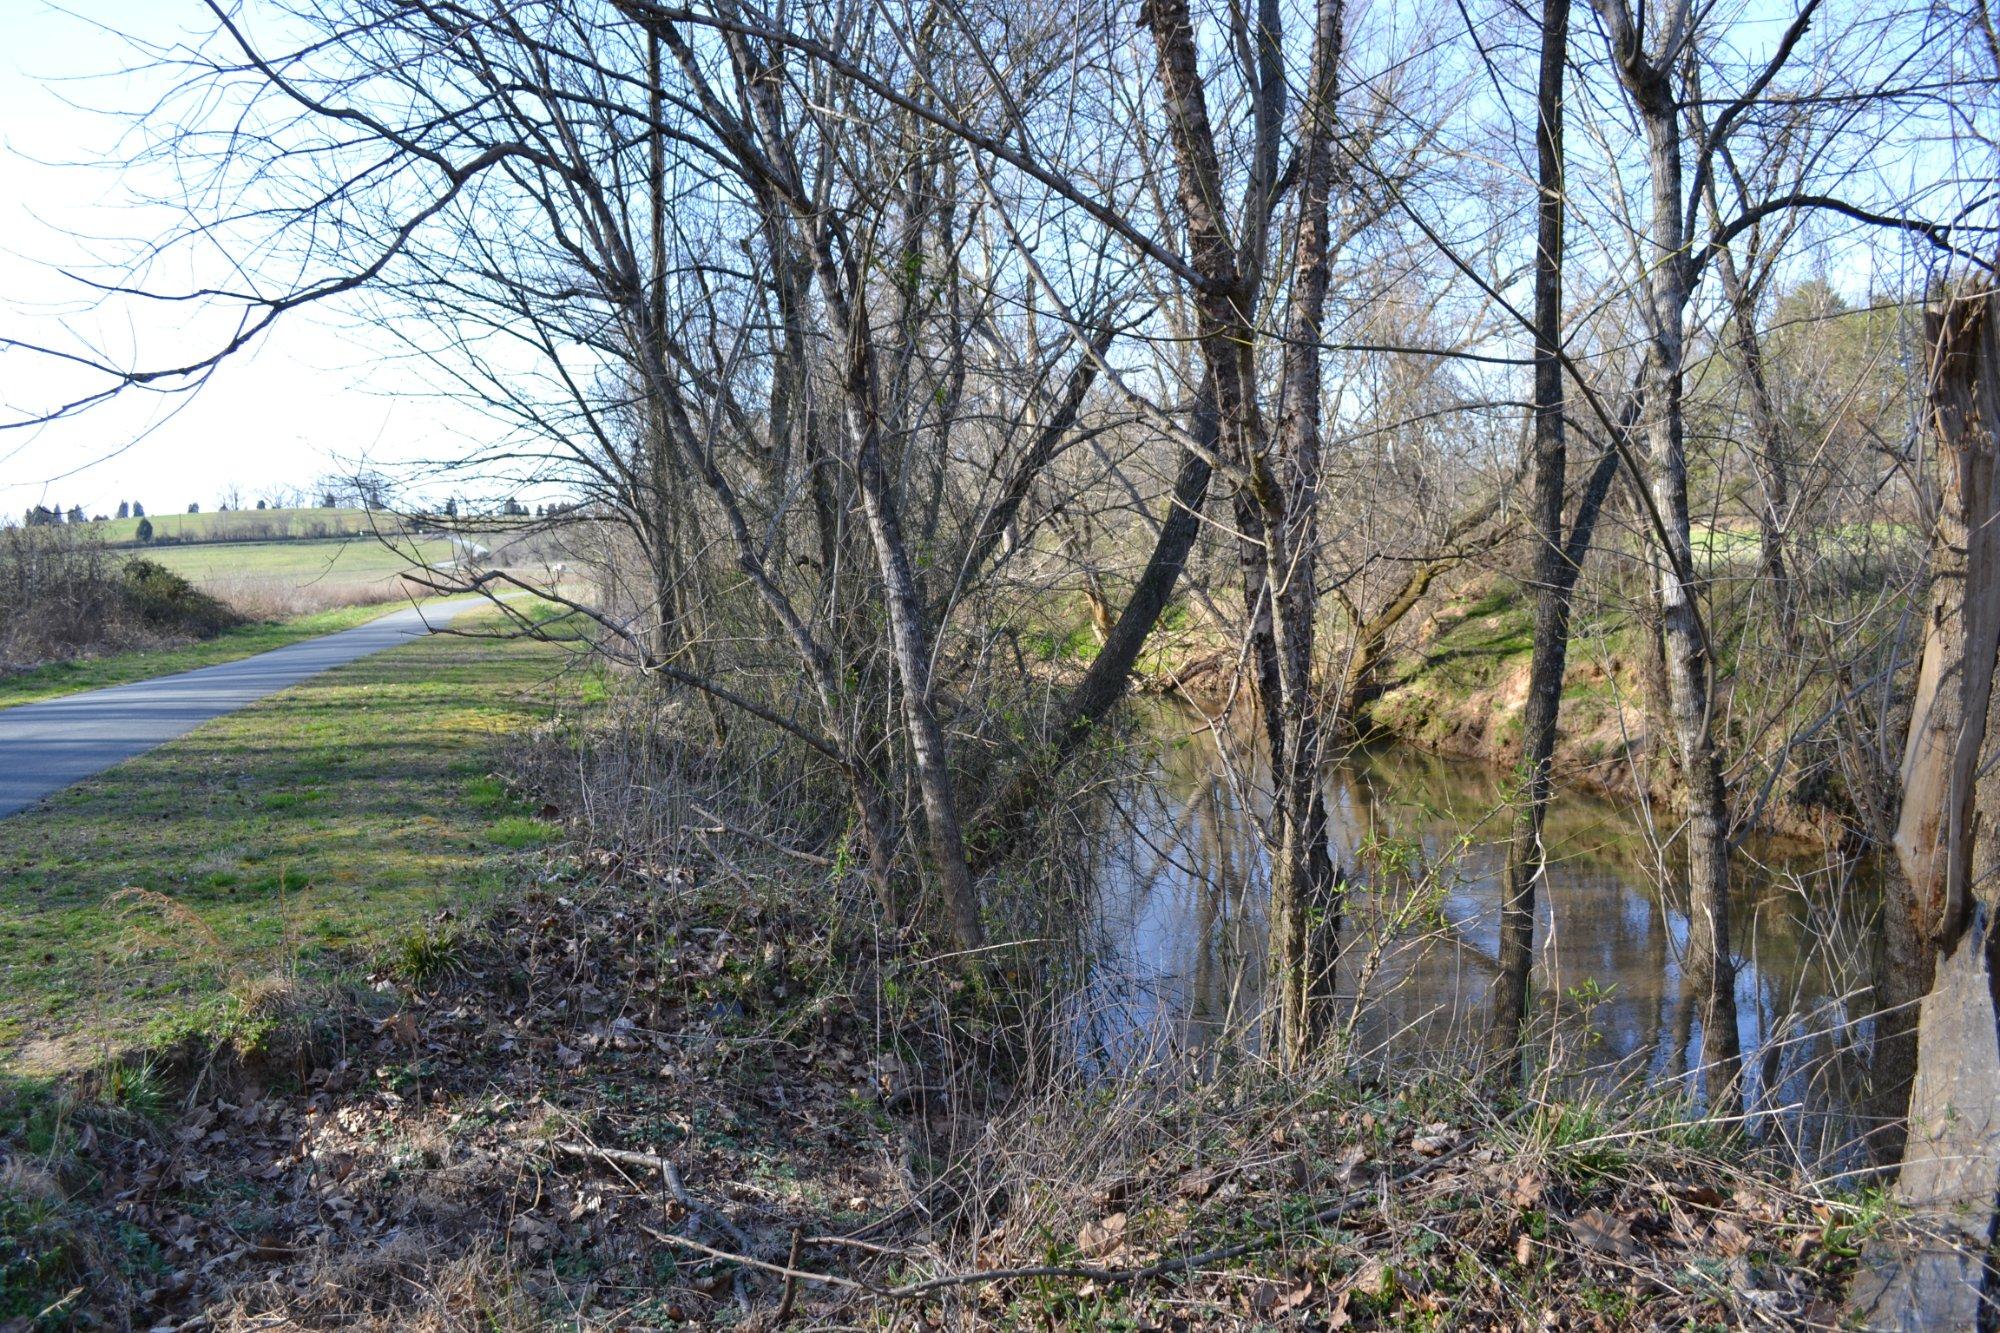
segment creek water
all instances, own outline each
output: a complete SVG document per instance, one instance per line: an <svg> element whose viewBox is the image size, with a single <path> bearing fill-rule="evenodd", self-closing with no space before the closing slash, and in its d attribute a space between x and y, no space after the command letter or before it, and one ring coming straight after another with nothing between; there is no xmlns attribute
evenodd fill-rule
<svg viewBox="0 0 2000 1333"><path fill-rule="evenodd" d="M1149 714L1149 761L1108 800L1096 878L1098 935L1082 1032L1092 1058L1126 1066L1169 1052L1213 1052L1258 1041L1268 885L1255 801L1199 718L1161 708ZM1329 769L1325 779L1336 859L1347 875L1335 1026L1362 1057L1389 1065L1481 1042L1497 960L1501 879L1510 827L1507 775L1480 765L1389 747L1362 752ZM1537 1025L1559 1077L1603 1086L1680 1081L1696 1097L1702 1029L1681 971L1687 937L1686 899L1665 813L1565 790L1552 805L1546 836L1550 867L1537 903ZM1876 892L1864 866L1829 853L1805 854L1752 843L1738 851L1732 870L1733 952L1748 1101L1809 1160L1822 1161L1855 1138L1868 1039L1867 998Z"/></svg>

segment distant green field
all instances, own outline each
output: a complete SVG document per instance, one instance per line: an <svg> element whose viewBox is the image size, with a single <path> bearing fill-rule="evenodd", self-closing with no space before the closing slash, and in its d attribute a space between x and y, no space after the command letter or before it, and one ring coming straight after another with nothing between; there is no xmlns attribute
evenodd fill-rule
<svg viewBox="0 0 2000 1333"><path fill-rule="evenodd" d="M171 545L143 551L143 555L201 585L255 581L303 587L317 582L342 583L389 581L412 566L412 553L426 566L451 559L452 543L434 539L413 543L397 540L392 548L370 535L335 539Z"/></svg>
<svg viewBox="0 0 2000 1333"><path fill-rule="evenodd" d="M1730 519L1711 524L1693 523L1691 530L1691 542L1695 557L1710 569L1757 563L1761 552L1761 533L1753 519ZM1814 528L1809 534L1813 543L1822 550L1841 549L1851 553L1867 550L1884 551L1923 540L1921 532L1907 524L1881 519L1875 522L1832 524Z"/></svg>
<svg viewBox="0 0 2000 1333"><path fill-rule="evenodd" d="M195 514L173 513L147 515L153 526L154 542L248 541L327 538L372 533L378 528L392 532L400 526L392 516L356 509L305 508L301 509L236 510ZM136 542L138 519L130 517L89 524L83 530L107 543Z"/></svg>

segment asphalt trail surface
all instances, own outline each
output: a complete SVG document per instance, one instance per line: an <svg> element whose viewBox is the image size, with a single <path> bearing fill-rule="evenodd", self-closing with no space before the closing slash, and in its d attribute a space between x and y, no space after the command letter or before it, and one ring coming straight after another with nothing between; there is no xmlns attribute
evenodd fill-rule
<svg viewBox="0 0 2000 1333"><path fill-rule="evenodd" d="M130 684L0 709L0 819L17 812L51 794L190 731L197 726L336 667L424 636L478 602L461 602L395 612L359 626L231 662Z"/></svg>

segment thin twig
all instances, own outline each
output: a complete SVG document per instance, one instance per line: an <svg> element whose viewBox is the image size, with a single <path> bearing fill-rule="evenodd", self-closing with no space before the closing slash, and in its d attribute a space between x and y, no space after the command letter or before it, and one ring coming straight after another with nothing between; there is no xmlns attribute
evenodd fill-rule
<svg viewBox="0 0 2000 1333"><path fill-rule="evenodd" d="M814 1246L845 1247L857 1249L885 1257L899 1257L907 1253L903 1248L879 1244L854 1237L830 1236L813 1236L805 1238L804 1244Z"/></svg>
<svg viewBox="0 0 2000 1333"><path fill-rule="evenodd" d="M639 1229L658 1241L688 1248L709 1256L798 1281L825 1284L883 1295L888 1292L863 1282L828 1274L813 1273L763 1261L748 1255L732 1253L684 1236L660 1230L639 1222Z"/></svg>
<svg viewBox="0 0 2000 1333"><path fill-rule="evenodd" d="M832 859L785 845L773 838L749 829L731 825L717 815L698 804L690 802L689 809L702 818L714 821L713 827L701 831L716 834L727 834L756 842L784 854L821 868L831 867L834 863Z"/></svg>
<svg viewBox="0 0 2000 1333"><path fill-rule="evenodd" d="M748 1235L718 1211L706 1209L688 1192L673 1162L663 1155L623 1149L606 1148L590 1143L558 1141L549 1145L553 1151L578 1158L591 1159L658 1172L672 1197L694 1217L726 1235L746 1252L756 1247Z"/></svg>

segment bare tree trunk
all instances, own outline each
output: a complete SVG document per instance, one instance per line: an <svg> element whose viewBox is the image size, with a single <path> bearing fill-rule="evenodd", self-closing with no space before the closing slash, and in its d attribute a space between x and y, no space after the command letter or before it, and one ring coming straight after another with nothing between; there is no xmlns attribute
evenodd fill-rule
<svg viewBox="0 0 2000 1333"><path fill-rule="evenodd" d="M1761 339L1756 326L1754 298L1727 245L1716 251L1725 298L1729 301L1734 353L1743 377L1764 497L1758 511L1760 539L1760 574L1776 611L1781 640L1788 648L1797 645L1797 620L1793 589L1785 549L1786 526L1790 517L1790 466L1787 436L1768 382Z"/></svg>
<svg viewBox="0 0 2000 1333"><path fill-rule="evenodd" d="M1647 727L1646 757L1649 769L1662 762L1670 772L1678 772L1679 759L1674 751L1670 721L1671 712L1661 612L1656 590L1667 574L1656 543L1646 533L1647 522L1643 480L1630 473L1630 484L1627 488L1632 515L1640 527L1642 584L1632 601L1639 702Z"/></svg>
<svg viewBox="0 0 2000 1333"><path fill-rule="evenodd" d="M1355 623L1354 643L1333 715L1341 731L1356 731L1362 713L1378 690L1378 673L1389 648L1391 635L1419 605L1436 580L1465 563L1467 556L1456 548L1499 513L1509 488L1505 486L1458 514L1447 527L1441 542L1443 553L1412 564L1398 588L1375 614L1362 618L1351 603L1345 606ZM1512 526L1510 520L1497 524L1485 534L1487 542L1495 541Z"/></svg>
<svg viewBox="0 0 2000 1333"><path fill-rule="evenodd" d="M908 739L924 808L934 867L957 941L967 951L982 947L984 935L977 894L967 859L947 746L932 700L930 650L924 600L904 538L901 518L882 455L882 418L879 371L861 292L861 279L837 219L808 195L786 139L772 89L773 76L751 57L744 40L733 35L729 42L753 112L763 158L753 168L784 196L800 225L823 303L842 338L843 413L850 455L881 580Z"/></svg>
<svg viewBox="0 0 2000 1333"><path fill-rule="evenodd" d="M922 610L923 603L902 537L899 513L890 494L881 458L878 423L863 416L872 387L859 363L866 353L864 344L850 353L849 422L864 510L881 571L904 712L935 864L952 926L961 948L972 951L984 943L978 900L966 857L946 744L931 700L929 648Z"/></svg>
<svg viewBox="0 0 2000 1333"><path fill-rule="evenodd" d="M678 594L674 565L674 513L675 479L669 460L671 447L659 404L648 394L648 453L651 493L644 511L650 516L647 557L652 577L656 622L653 638L653 652L659 662L673 661L682 644L676 601ZM647 197L650 246L647 303L656 336L666 328L666 190L661 43L657 34L647 35L648 110L654 126L649 134ZM663 346L652 349L652 356L664 365L667 350Z"/></svg>
<svg viewBox="0 0 2000 1333"><path fill-rule="evenodd" d="M1300 198L1280 392L1284 413L1276 447L1267 439L1256 392L1256 302L1277 178L1277 137L1284 92L1278 5L1264 0L1257 13L1257 139L1237 242L1222 212L1222 177L1208 114L1193 23L1186 0L1146 0L1140 20L1151 33L1177 170L1177 190L1191 266L1203 281L1193 293L1201 348L1214 393L1223 455L1245 473L1236 501L1246 610L1251 618L1253 666L1259 677L1259 705L1272 755L1273 793L1271 945L1276 1046L1283 1061L1298 1061L1316 1036L1320 994L1331 981L1337 913L1336 887L1319 788L1320 706L1311 686L1316 521L1320 478L1320 328L1329 276L1334 111L1342 38L1341 0L1323 0L1316 6L1310 72L1300 118Z"/></svg>
<svg viewBox="0 0 2000 1333"><path fill-rule="evenodd" d="M1199 451L1183 451L1167 514L1147 564L1120 614L1107 632L1102 649L1066 700L1056 734L1057 761L1068 757L1123 696L1133 667L1150 631L1168 605L1199 531L1200 514L1209 485L1212 468ZM1219 438L1212 400L1205 392L1196 407L1195 438L1202 449L1212 452Z"/></svg>
<svg viewBox="0 0 2000 1333"><path fill-rule="evenodd" d="M1900 773L1901 800L1893 828L1894 865L1883 878L1882 949L1878 959L1876 1036L1871 1070L1872 1108L1882 1129L1876 1151L1886 1161L1901 1157L1905 1118L1917 1065L1919 1003L1932 984L1946 907L1953 756L1963 727L1966 569L1968 538L1963 472L1947 459L1942 467L1939 501L1930 547L1928 612Z"/></svg>
<svg viewBox="0 0 2000 1333"><path fill-rule="evenodd" d="M1566 450L1562 356L1563 170L1563 85L1566 66L1569 0L1544 0L1537 108L1538 231L1535 267L1534 442L1535 618L1519 775L1525 799L1517 811L1503 881L1498 979L1495 990L1491 1042L1495 1051L1509 1053L1517 1077L1523 1066L1517 1055L1527 1011L1532 963L1536 886L1545 873L1546 853L1541 840L1552 786L1552 769L1570 629L1570 597L1578 570L1567 557L1563 533Z"/></svg>
<svg viewBox="0 0 2000 1333"><path fill-rule="evenodd" d="M1248 626L1247 645L1248 665L1274 775L1284 766L1283 691L1267 553L1274 539L1265 509L1245 490L1235 496L1234 516L1238 537L1238 557L1243 588L1244 610Z"/></svg>
<svg viewBox="0 0 2000 1333"><path fill-rule="evenodd" d="M1787 649L1796 649L1798 636L1794 596L1785 549L1786 528L1791 518L1791 472L1788 437L1769 385L1761 338L1756 325L1756 291L1739 266L1730 245L1723 243L1714 247L1733 335L1732 351L1743 379L1754 444L1754 456L1763 491L1763 502L1758 510L1761 578L1777 613L1780 639ZM1710 138L1702 103L1698 66L1689 65L1689 115L1701 139ZM1702 172L1703 199L1718 234L1723 226L1714 172ZM1754 265L1760 231L1752 228L1748 248Z"/></svg>
<svg viewBox="0 0 2000 1333"><path fill-rule="evenodd" d="M1726 793L1713 734L1710 651L1698 609L1683 432L1684 326L1690 279L1683 212L1682 129L1671 64L1649 60L1625 0L1603 0L1614 61L1645 132L1650 182L1650 214L1645 242L1649 333L1641 433L1648 456L1650 497L1664 559L1658 589L1670 722L1678 750L1690 901L1687 978L1702 1019L1705 1083L1712 1112L1728 1116L1739 1104L1740 1041L1737 1026L1730 938ZM1669 19L1666 31L1676 30L1679 19Z"/></svg>
<svg viewBox="0 0 2000 1333"><path fill-rule="evenodd" d="M1359 730L1362 714L1379 690L1378 677L1383 660L1388 654L1390 636L1421 601L1437 578L1460 562L1455 560L1424 562L1413 567L1401 585L1379 611L1363 620L1356 616L1353 645L1343 677L1336 712L1337 725L1351 734Z"/></svg>
<svg viewBox="0 0 2000 1333"><path fill-rule="evenodd" d="M1327 819L1320 776L1322 759L1319 705L1312 683L1321 464L1321 327L1329 282L1330 202L1334 179L1332 147L1343 16L1342 0L1321 0L1317 9L1311 71L1301 110L1303 174L1281 392L1284 408L1274 460L1277 505L1266 500L1267 599L1273 607L1274 644L1282 703L1281 768L1274 768L1275 791L1280 808L1280 853L1273 864L1273 974L1279 985L1279 1050L1282 1061L1296 1067L1318 1043L1329 1014L1340 918L1339 888L1327 843Z"/></svg>
<svg viewBox="0 0 2000 1333"><path fill-rule="evenodd" d="M1919 1068L1919 1002L1932 986L1939 957L1962 927L1971 899L1970 885L1984 880L1964 839L1973 820L1992 818L1983 806L1975 811L1972 775L1979 756L1974 739L1990 727L1992 606L1978 599L1978 563L1992 542L1992 443L1980 434L1996 417L1979 418L2000 360L1984 355L1993 335L1981 295L1962 298L1929 317L1931 385L1941 476L1938 510L1931 542L1929 609L1901 771L1901 799L1893 840L1896 864L1884 882L1881 956L1877 978L1879 1013L1872 1066L1873 1110L1886 1127L1879 1151L1888 1156L1903 1147L1904 1118ZM1994 857L1992 839L1980 838L1977 855Z"/></svg>

